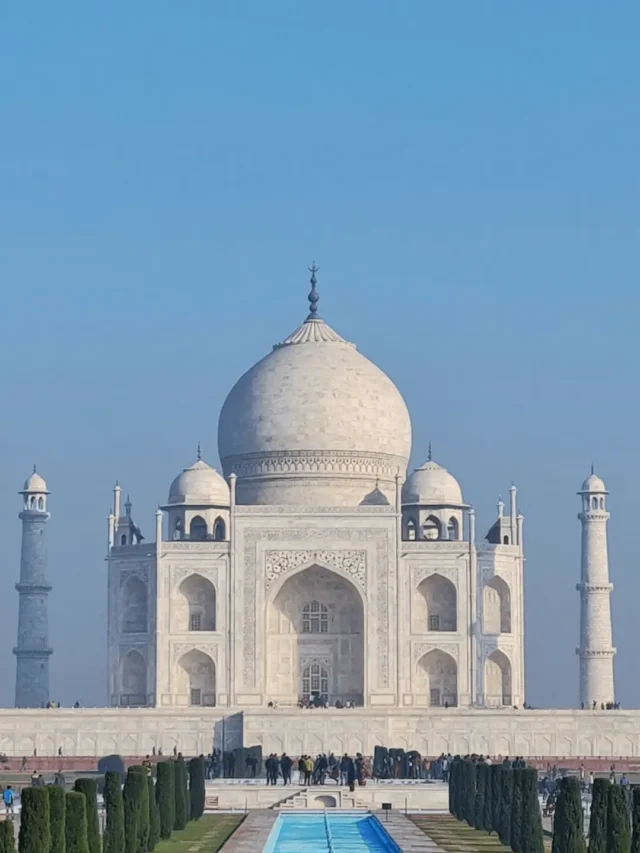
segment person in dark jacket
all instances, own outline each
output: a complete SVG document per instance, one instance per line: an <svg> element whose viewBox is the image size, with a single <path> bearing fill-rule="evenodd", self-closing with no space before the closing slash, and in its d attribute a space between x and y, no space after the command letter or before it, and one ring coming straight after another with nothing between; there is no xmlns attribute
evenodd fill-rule
<svg viewBox="0 0 640 853"><path fill-rule="evenodd" d="M277 757L271 753L265 761L265 765L267 785L276 785L278 772L278 762Z"/></svg>
<svg viewBox="0 0 640 853"><path fill-rule="evenodd" d="M351 757L347 757L347 763L346 780L349 787L349 789L352 793L355 789L356 773L356 768L355 763Z"/></svg>
<svg viewBox="0 0 640 853"><path fill-rule="evenodd" d="M280 766L282 774L283 780L284 785L291 784L291 773L293 762L291 758L284 753L283 753L280 759Z"/></svg>

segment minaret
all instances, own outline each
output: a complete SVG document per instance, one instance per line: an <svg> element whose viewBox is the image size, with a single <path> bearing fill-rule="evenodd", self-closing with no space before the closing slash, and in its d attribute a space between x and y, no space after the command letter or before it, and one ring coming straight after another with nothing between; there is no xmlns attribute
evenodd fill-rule
<svg viewBox="0 0 640 853"><path fill-rule="evenodd" d="M582 511L577 515L582 524L581 582L576 586L581 595L580 646L576 651L580 658L580 702L585 709L599 708L604 703L615 702L613 660L616 650L612 644L610 597L613 586L609 581L607 538L607 522L610 514L606 511L606 497L608 493L604 483L592 470L591 475L586 479L578 493L582 499Z"/></svg>
<svg viewBox="0 0 640 853"><path fill-rule="evenodd" d="M48 626L47 599L51 588L46 577L46 525L50 516L47 510L47 498L49 494L45 480L37 473L35 467L20 493L24 498L24 509L18 516L22 522L22 537L20 579L16 587L19 594L18 642L13 651L17 658L15 704L18 708L37 708L49 702L49 658L52 653L48 640Z"/></svg>

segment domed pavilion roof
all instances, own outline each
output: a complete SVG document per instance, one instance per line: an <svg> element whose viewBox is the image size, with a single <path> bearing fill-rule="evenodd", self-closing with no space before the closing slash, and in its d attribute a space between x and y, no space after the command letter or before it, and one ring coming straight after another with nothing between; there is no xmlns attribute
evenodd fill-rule
<svg viewBox="0 0 640 853"><path fill-rule="evenodd" d="M403 504L462 506L464 502L461 488L457 480L448 470L429 458L427 462L415 470L407 479L403 487L402 496Z"/></svg>
<svg viewBox="0 0 640 853"><path fill-rule="evenodd" d="M32 473L25 482L21 493L27 493L48 494L47 485L43 477L37 473L34 465L34 469Z"/></svg>
<svg viewBox="0 0 640 853"><path fill-rule="evenodd" d="M228 484L225 480L217 471L198 456L197 460L174 479L170 487L168 505L182 504L224 506L228 506L230 502L230 493Z"/></svg>

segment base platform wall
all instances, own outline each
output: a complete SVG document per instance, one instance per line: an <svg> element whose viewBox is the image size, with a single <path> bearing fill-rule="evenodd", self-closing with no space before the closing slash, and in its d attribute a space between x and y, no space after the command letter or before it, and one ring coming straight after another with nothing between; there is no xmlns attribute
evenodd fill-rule
<svg viewBox="0 0 640 853"><path fill-rule="evenodd" d="M262 744L263 753L316 754L322 751L328 752L372 755L376 745L418 750L424 756L474 753L545 758L578 757L640 757L640 711L617 711L599 712L567 710L525 711L507 709L485 710L453 709L418 713L400 709L307 710L209 709L67 709L42 710L0 709L0 753L9 756L57 756L61 748L63 756L102 756L113 753L129 756L143 756L154 752L169 756L176 750L186 755L209 754L213 746L227 749Z"/></svg>

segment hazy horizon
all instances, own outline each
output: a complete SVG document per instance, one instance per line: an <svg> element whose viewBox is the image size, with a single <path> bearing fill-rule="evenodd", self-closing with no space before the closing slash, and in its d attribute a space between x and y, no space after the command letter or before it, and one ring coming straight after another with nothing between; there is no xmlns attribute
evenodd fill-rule
<svg viewBox="0 0 640 853"><path fill-rule="evenodd" d="M0 705L13 704L20 544L20 489L34 462L49 484L51 695L64 704L100 705L106 702L106 523L116 479L131 497L136 524L153 540L153 515L177 473L194 460L199 440L206 460L217 466L217 414L236 379L305 318L310 261L317 261L321 316L391 376L407 401L413 424L412 468L424 461L431 440L434 458L456 476L477 514L480 539L494 520L496 503L515 481L525 521L526 699L537 707L577 705L580 539L578 490L592 463L609 488L609 539L617 697L624 707L640 707L632 602L640 597L635 534L635 483L640 479L637 308L639 85L636 38L640 8L627 1L601 7L545 2L511 5L354 2L310 6L284 0L206 3L88 6L72 0L61 7L16 5L3 9L0 46L5 126L0 143L0 258L4 284L0 344L4 410L0 425L0 534L5 542L0 605Z"/></svg>

